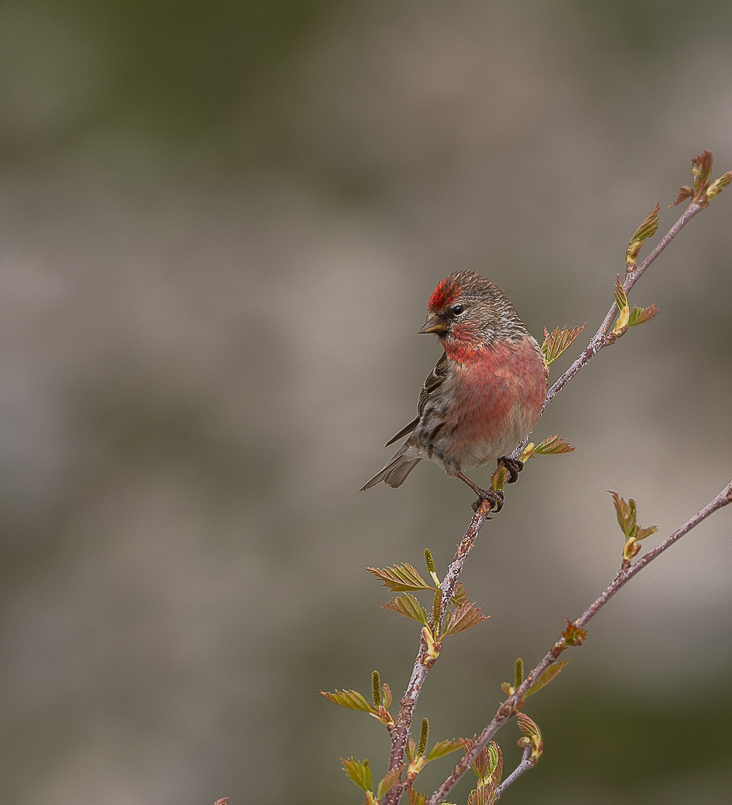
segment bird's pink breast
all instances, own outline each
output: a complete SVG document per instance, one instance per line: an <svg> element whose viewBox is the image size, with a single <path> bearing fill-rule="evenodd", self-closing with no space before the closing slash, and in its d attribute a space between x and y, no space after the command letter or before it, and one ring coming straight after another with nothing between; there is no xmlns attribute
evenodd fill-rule
<svg viewBox="0 0 732 805"><path fill-rule="evenodd" d="M509 453L534 426L539 418L546 392L546 375L543 361L533 339L528 336L522 340L501 342L480 349L453 364L453 402L445 413L446 426L443 432L446 438L449 432L452 438L440 445L443 456L452 458L464 471Z"/></svg>

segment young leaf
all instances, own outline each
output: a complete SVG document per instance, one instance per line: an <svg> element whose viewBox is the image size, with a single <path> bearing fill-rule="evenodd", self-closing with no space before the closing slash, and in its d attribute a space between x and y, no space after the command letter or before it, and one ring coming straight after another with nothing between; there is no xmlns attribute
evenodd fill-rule
<svg viewBox="0 0 732 805"><path fill-rule="evenodd" d="M395 592L407 591L434 590L434 588L426 583L415 568L406 562L399 565L383 569L368 567L365 569L374 575L382 581L384 585Z"/></svg>
<svg viewBox="0 0 732 805"><path fill-rule="evenodd" d="M569 659L561 662L557 662L548 667L535 681L527 692L526 697L534 694L550 683L561 671L568 663Z"/></svg>
<svg viewBox="0 0 732 805"><path fill-rule="evenodd" d="M707 189L711 175L713 160L712 152L706 149L703 153L692 159L692 174L694 178L695 197L698 198Z"/></svg>
<svg viewBox="0 0 732 805"><path fill-rule="evenodd" d="M615 302L619 311L628 306L627 294L626 293L619 275L616 276L615 297Z"/></svg>
<svg viewBox="0 0 732 805"><path fill-rule="evenodd" d="M321 695L333 702L347 708L361 711L370 712L374 710L373 706L367 702L364 696L355 690L337 690L334 692L319 691Z"/></svg>
<svg viewBox="0 0 732 805"><path fill-rule="evenodd" d="M570 445L563 437L556 434L543 440L540 444L535 447L533 452L538 455L558 455L573 452L575 448Z"/></svg>
<svg viewBox="0 0 732 805"><path fill-rule="evenodd" d="M713 182L708 189L706 194L708 201L712 200L726 187L732 182L732 172L727 172L721 177Z"/></svg>
<svg viewBox="0 0 732 805"><path fill-rule="evenodd" d="M370 765L368 760L358 761L352 757L347 759L341 757L342 767L348 777L358 786L366 791L371 791L373 787Z"/></svg>
<svg viewBox="0 0 732 805"><path fill-rule="evenodd" d="M426 609L421 606L416 598L409 593L401 595L384 605L383 608L392 610L407 617L422 623L426 626L428 622Z"/></svg>
<svg viewBox="0 0 732 805"><path fill-rule="evenodd" d="M564 637L566 646L578 646L583 644L588 634L587 630L577 627L574 622L567 619L567 627L563 630L562 635Z"/></svg>
<svg viewBox="0 0 732 805"><path fill-rule="evenodd" d="M680 187L677 198L669 207L673 207L678 205L688 198L693 198L694 194L694 190L690 186L686 185Z"/></svg>
<svg viewBox="0 0 732 805"><path fill-rule="evenodd" d="M649 213L633 235L630 240L634 241L638 240L642 241L653 236L656 232L659 224L658 215L660 208L660 202L657 203L653 210Z"/></svg>
<svg viewBox="0 0 732 805"><path fill-rule="evenodd" d="M612 496L618 522L627 539L641 540L657 531L657 526L653 526L641 528L637 524L637 509L635 501L631 499L627 502L614 491L608 490Z"/></svg>
<svg viewBox="0 0 732 805"><path fill-rule="evenodd" d="M418 792L411 788L408 788L408 801L409 805L428 805L429 799L427 795Z"/></svg>
<svg viewBox="0 0 732 805"><path fill-rule="evenodd" d="M657 532L658 527L654 525L649 527L636 527L635 539L640 541L648 536Z"/></svg>
<svg viewBox="0 0 732 805"><path fill-rule="evenodd" d="M625 536L629 538L635 536L636 524L636 505L633 499L627 501L621 497L614 491L608 490L611 495L612 495L618 523Z"/></svg>
<svg viewBox="0 0 732 805"><path fill-rule="evenodd" d="M658 227L658 213L661 205L658 202L654 209L649 213L631 238L626 251L626 268L628 272L633 271L636 266L636 261L644 240L654 235Z"/></svg>
<svg viewBox="0 0 732 805"><path fill-rule="evenodd" d="M435 743L427 756L428 762L444 756L465 746L465 739L447 739Z"/></svg>
<svg viewBox="0 0 732 805"><path fill-rule="evenodd" d="M524 737L518 741L520 747L531 746L531 760L537 761L542 752L543 746L541 733L535 722L523 713L519 713L517 717L519 727Z"/></svg>
<svg viewBox="0 0 732 805"><path fill-rule="evenodd" d="M692 162L693 188L689 186L682 186L675 202L669 206L674 206L689 198L704 208L732 181L732 173L726 173L721 177L710 184L713 161L713 156L709 150L705 150L702 154L695 157Z"/></svg>
<svg viewBox="0 0 732 805"><path fill-rule="evenodd" d="M486 782L490 775L492 770L490 764L490 757L488 747L483 747L473 762L471 767L481 783Z"/></svg>
<svg viewBox="0 0 732 805"><path fill-rule="evenodd" d="M562 355L571 345L584 328L586 324L580 325L582 326L557 328L550 333L544 328L544 341L541 347L547 365L549 365Z"/></svg>
<svg viewBox="0 0 732 805"><path fill-rule="evenodd" d="M503 763L502 751L499 746L495 741L491 741L487 746L489 754L489 772L494 781L499 783L502 777Z"/></svg>
<svg viewBox="0 0 732 805"><path fill-rule="evenodd" d="M659 312L656 305L652 305L646 308L633 307L629 317L628 326L633 327L641 324L651 319Z"/></svg>
<svg viewBox="0 0 732 805"><path fill-rule="evenodd" d="M451 603L458 607L466 603L469 603L469 596L462 582L458 581L455 586Z"/></svg>
<svg viewBox="0 0 732 805"><path fill-rule="evenodd" d="M469 601L461 606L453 610L449 615L444 629L443 636L464 631L477 625L490 617L482 614L479 608Z"/></svg>
<svg viewBox="0 0 732 805"><path fill-rule="evenodd" d="M467 805L493 805L496 801L496 795L497 783L490 781L484 785L482 785L470 792L467 802Z"/></svg>
<svg viewBox="0 0 732 805"><path fill-rule="evenodd" d="M383 683L382 689L383 693L382 702L383 707L388 710L391 705L392 701L392 692L389 685L387 683Z"/></svg>
<svg viewBox="0 0 732 805"><path fill-rule="evenodd" d="M399 781L403 765L400 766L387 773L387 774L380 782L377 788L377 797L380 799Z"/></svg>

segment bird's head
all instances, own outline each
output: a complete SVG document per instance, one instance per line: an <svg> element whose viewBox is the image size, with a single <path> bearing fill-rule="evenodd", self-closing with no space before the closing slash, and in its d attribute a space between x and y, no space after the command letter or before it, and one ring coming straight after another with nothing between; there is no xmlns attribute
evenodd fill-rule
<svg viewBox="0 0 732 805"><path fill-rule="evenodd" d="M427 318L419 333L435 333L446 348L451 345L461 345L468 348L486 345L497 339L516 337L527 332L512 305L500 289L490 280L472 271L455 272L441 281L434 290L429 301Z"/></svg>

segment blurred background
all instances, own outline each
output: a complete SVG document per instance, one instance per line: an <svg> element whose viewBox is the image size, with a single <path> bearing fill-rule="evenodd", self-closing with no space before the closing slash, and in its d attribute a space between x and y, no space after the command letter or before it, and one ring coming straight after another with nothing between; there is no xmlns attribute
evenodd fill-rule
<svg viewBox="0 0 732 805"><path fill-rule="evenodd" d="M432 465L421 465L401 490L356 491L392 454L381 445L413 416L419 387L440 354L435 340L417 336L433 285L452 270L471 268L489 275L507 292L532 332L587 321L587 331L553 371L554 379L595 330L609 307L628 239L658 199L664 233L682 209L667 210L704 147L715 154L715 177L732 167L732 6L727 2L664 0L587 1L281 0L186 2L8 0L0 5L0 297L1 645L0 800L30 805L204 804L361 802L359 792L340 770L338 756L369 757L376 774L385 768L388 746L382 725L322 700L317 689L368 688L374 667L401 697L417 650L418 626L379 607L391 597L363 568L407 561L422 569L425 546L444 570L471 516L469 491ZM416 711L431 720L433 739L474 734L491 718L518 655L531 666L616 573L623 544L607 489L637 500L640 522L668 534L713 497L731 478L732 189L689 225L634 289L632 303L659 306L661 314L597 357L544 414L534 437L562 433L577 452L531 462L500 516L485 527L463 575L468 591L492 620L448 641ZM525 708L544 730L545 756L505 797L514 803L677 803L723 801L732 782L723 726L732 715L732 514L722 511L642 574L591 625L588 641L559 678ZM419 788L432 790L451 770L455 755L427 767ZM509 770L519 757L514 723L499 733ZM470 787L464 782L452 798L463 803Z"/></svg>

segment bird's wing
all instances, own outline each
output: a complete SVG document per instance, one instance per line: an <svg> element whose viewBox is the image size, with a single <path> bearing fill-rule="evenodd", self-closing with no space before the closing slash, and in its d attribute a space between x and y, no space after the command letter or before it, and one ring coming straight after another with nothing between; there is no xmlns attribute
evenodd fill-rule
<svg viewBox="0 0 732 805"><path fill-rule="evenodd" d="M424 411L425 406L428 399L433 392L442 385L447 376L447 357L444 352L430 374L425 380L419 397L417 417L413 420L401 430L386 443L385 447L390 445L414 431Z"/></svg>

